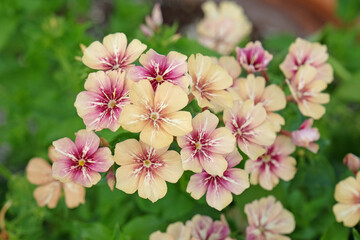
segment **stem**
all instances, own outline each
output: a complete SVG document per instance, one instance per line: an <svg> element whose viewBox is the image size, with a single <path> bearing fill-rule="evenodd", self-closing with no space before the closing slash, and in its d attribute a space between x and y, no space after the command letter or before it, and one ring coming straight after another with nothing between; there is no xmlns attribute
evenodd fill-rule
<svg viewBox="0 0 360 240"><path fill-rule="evenodd" d="M188 96L188 105L194 98L194 96L191 92Z"/></svg>
<svg viewBox="0 0 360 240"><path fill-rule="evenodd" d="M292 95L288 95L287 97L286 95L286 101L291 102L297 103L296 102L293 96Z"/></svg>
<svg viewBox="0 0 360 240"><path fill-rule="evenodd" d="M335 58L330 56L328 60L328 61L332 66L334 70L334 71L341 79L346 81L351 80L352 76L350 72Z"/></svg>
<svg viewBox="0 0 360 240"><path fill-rule="evenodd" d="M7 201L3 207L0 212L0 224L1 232L5 234L6 234L5 227L5 215L7 211L10 207L12 204L12 202L11 201Z"/></svg>
<svg viewBox="0 0 360 240"><path fill-rule="evenodd" d="M262 70L261 72L263 77L265 78L266 82L269 82L269 78L266 70Z"/></svg>
<svg viewBox="0 0 360 240"><path fill-rule="evenodd" d="M4 176L8 181L10 179L12 174L10 173L12 172L5 167L6 166L0 165L0 175Z"/></svg>
<svg viewBox="0 0 360 240"><path fill-rule="evenodd" d="M202 107L202 112L203 112L208 109L208 107L204 107L203 109Z"/></svg>
<svg viewBox="0 0 360 240"><path fill-rule="evenodd" d="M280 130L280 132L279 133L286 136L291 137L291 132L290 131Z"/></svg>

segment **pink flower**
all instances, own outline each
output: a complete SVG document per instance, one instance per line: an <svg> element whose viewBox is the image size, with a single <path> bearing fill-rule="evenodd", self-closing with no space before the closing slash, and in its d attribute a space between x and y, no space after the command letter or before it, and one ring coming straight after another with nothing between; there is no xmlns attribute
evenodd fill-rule
<svg viewBox="0 0 360 240"><path fill-rule="evenodd" d="M223 155L223 154L227 154L233 151L235 146L235 139L229 130L223 127L215 129L219 122L218 117L207 110L198 114L192 121L193 131L184 136L178 137L177 142L182 149L181 152L181 156L184 170L190 170L196 172L200 172L204 169L211 174L222 176L223 172L227 169L227 163Z"/></svg>
<svg viewBox="0 0 360 240"><path fill-rule="evenodd" d="M159 27L162 25L163 21L162 13L161 12L161 8L159 3L156 3L153 8L151 16L146 16L145 21L146 21L146 25L142 24L141 23L140 28L144 35L150 37L154 35L154 32L158 31Z"/></svg>
<svg viewBox="0 0 360 240"><path fill-rule="evenodd" d="M127 39L125 34L121 33L117 33L113 34L110 34L105 37L102 44L98 41L93 42L92 44L83 51L84 54L82 58L83 63L90 68L98 70L108 71L109 70L120 70L122 71L128 69L134 61L136 61L141 54L146 48L146 45L141 43L139 40L135 39L127 46Z"/></svg>
<svg viewBox="0 0 360 240"><path fill-rule="evenodd" d="M246 48L241 48L237 47L236 49L237 55L237 59L241 66L242 67L249 73L260 72L266 69L270 61L272 60L273 56L267 51L263 49L261 42L257 41L255 43L251 42L248 43L245 47Z"/></svg>
<svg viewBox="0 0 360 240"><path fill-rule="evenodd" d="M265 146L270 146L275 140L276 136L275 131L272 124L267 120L266 121L267 116L266 111L261 103L254 105L254 100L247 100L243 103L236 101L234 104L233 108L224 110L223 119L226 127L231 130L234 136L236 137L239 148L252 159L257 159L258 157L266 152Z"/></svg>
<svg viewBox="0 0 360 240"><path fill-rule="evenodd" d="M166 181L173 183L177 182L183 173L180 154L175 151L167 151L168 147L157 149L138 141L134 139L129 139L116 144L114 158L116 163L121 166L116 170L116 178L117 180L116 187L126 193L131 194L137 190L140 197L147 199L153 202L164 197L167 191Z"/></svg>
<svg viewBox="0 0 360 240"><path fill-rule="evenodd" d="M62 182L67 182L72 181L77 184L87 187L90 187L98 182L101 178L101 175L97 172L105 172L113 165L113 161L110 149L106 147L99 148L100 138L93 132L84 130L80 130L75 134L76 136L75 143L68 138L63 138L53 142L53 146L55 147L55 161L52 167L52 173L54 178L59 180Z"/></svg>
<svg viewBox="0 0 360 240"><path fill-rule="evenodd" d="M295 146L292 142L291 139L285 136L278 136L275 141L273 145L267 147L267 152L255 160L250 159L246 161L245 167L245 171L251 174L250 179L251 184L256 184L260 183L261 187L267 190L272 190L279 182L279 178L287 181L291 180L294 176L296 172L296 160L289 155L295 151Z"/></svg>
<svg viewBox="0 0 360 240"><path fill-rule="evenodd" d="M192 229L191 233L194 240L226 240L230 239L229 237L230 233L230 229L224 217L222 215L221 220L222 221L213 221L210 217L206 216L199 215L195 215L192 219L192 220L187 222L186 225L191 227Z"/></svg>
<svg viewBox="0 0 360 240"><path fill-rule="evenodd" d="M244 170L234 167L239 164L242 158L237 149L236 149L225 157L228 164L227 168L221 176L217 175L212 175L204 171L200 173L195 174L191 177L187 187L186 191L190 193L192 197L196 199L200 199L205 193L207 190L206 200L209 205L210 206L220 211L230 204L233 198L231 193L238 195L242 193L246 189L249 187L249 183L248 174Z"/></svg>
<svg viewBox="0 0 360 240"><path fill-rule="evenodd" d="M112 71L107 74L101 71L93 73L90 73L85 83L85 89L88 90L79 93L74 104L77 110L78 115L84 120L87 130L92 130L99 131L105 128L108 128L114 132L120 127L119 120L120 115L124 106L130 103L130 98L128 97L129 89L129 84L125 78L125 73L120 73L116 71Z"/></svg>
<svg viewBox="0 0 360 240"><path fill-rule="evenodd" d="M276 200L273 196L269 196L269 197L256 200L249 204L245 204L245 212L247 216L249 224L246 230L246 240L290 240L290 238L283 235L291 233L295 228L295 220L293 214L284 208L280 202L276 202Z"/></svg>
<svg viewBox="0 0 360 240"><path fill-rule="evenodd" d="M327 47L318 43L312 43L298 37L295 42L290 46L288 54L283 62L280 66L280 68L286 77L286 78L290 80L294 77L301 66L308 64L317 69L317 73L316 79L320 79L324 81L328 84L333 81L333 70L330 64L327 64L326 62L328 58Z"/></svg>
<svg viewBox="0 0 360 240"><path fill-rule="evenodd" d="M318 119L322 117L326 111L324 106L320 105L323 104L328 103L330 99L329 94L324 93L320 92L327 88L326 82L316 77L318 71L313 67L309 65L301 66L294 78L291 82L287 79L286 81L290 89L292 95L298 105L300 112L305 116L311 117L315 119Z"/></svg>
<svg viewBox="0 0 360 240"><path fill-rule="evenodd" d="M166 233L163 233L159 231L157 231L151 234L149 240L190 240L191 238L191 230L190 226L183 226L185 225L181 222L175 222L177 223L170 224L167 228Z"/></svg>
<svg viewBox="0 0 360 240"><path fill-rule="evenodd" d="M343 161L345 165L347 165L350 170L356 175L357 172L360 167L360 159L358 157L351 153L349 153L344 157Z"/></svg>
<svg viewBox="0 0 360 240"><path fill-rule="evenodd" d="M187 71L187 64L186 59L188 58L184 55L174 51L169 52L167 56L161 55L157 53L151 48L146 54L141 55L139 61L144 67L137 66L130 69L127 75L128 78L136 82L144 79L149 80L154 90L155 91L159 85L165 82L169 82L173 84L182 87L187 93L189 84L188 78L184 76Z"/></svg>
<svg viewBox="0 0 360 240"><path fill-rule="evenodd" d="M311 128L314 120L310 118L310 119L305 120L301 125L299 129L300 130L294 131L291 133L291 135L293 143L298 146L307 148L309 150L314 153L317 153L319 148L318 144L317 144L313 142L319 140L320 136L319 132L317 128Z"/></svg>

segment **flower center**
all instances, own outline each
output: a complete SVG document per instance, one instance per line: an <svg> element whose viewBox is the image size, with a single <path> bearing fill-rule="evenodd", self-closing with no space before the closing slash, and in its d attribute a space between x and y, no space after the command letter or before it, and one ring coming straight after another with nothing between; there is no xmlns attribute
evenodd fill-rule
<svg viewBox="0 0 360 240"><path fill-rule="evenodd" d="M108 104L108 108L112 108L111 109L115 107L116 105L116 101L114 100L110 100Z"/></svg>
<svg viewBox="0 0 360 240"><path fill-rule="evenodd" d="M84 159L80 159L78 162L79 167L80 166L84 166L85 164L85 160Z"/></svg>
<svg viewBox="0 0 360 240"><path fill-rule="evenodd" d="M151 161L148 159L143 162L143 166L149 168L151 165Z"/></svg>
<svg viewBox="0 0 360 240"><path fill-rule="evenodd" d="M155 112L152 112L150 118L155 121L159 119L159 113Z"/></svg>
<svg viewBox="0 0 360 240"><path fill-rule="evenodd" d="M202 143L201 145L200 141L199 141L195 143L195 147L198 151L199 150L202 148Z"/></svg>
<svg viewBox="0 0 360 240"><path fill-rule="evenodd" d="M119 69L120 65L119 67L119 64L117 64L113 66L113 70L115 70Z"/></svg>
<svg viewBox="0 0 360 240"><path fill-rule="evenodd" d="M162 82L163 81L163 77L161 75L157 75L156 79L158 82Z"/></svg>
<svg viewBox="0 0 360 240"><path fill-rule="evenodd" d="M270 155L264 155L262 158L263 162L265 162L266 163L271 161L271 159Z"/></svg>
<svg viewBox="0 0 360 240"><path fill-rule="evenodd" d="M237 131L237 135L241 136L243 134L241 130L239 128Z"/></svg>

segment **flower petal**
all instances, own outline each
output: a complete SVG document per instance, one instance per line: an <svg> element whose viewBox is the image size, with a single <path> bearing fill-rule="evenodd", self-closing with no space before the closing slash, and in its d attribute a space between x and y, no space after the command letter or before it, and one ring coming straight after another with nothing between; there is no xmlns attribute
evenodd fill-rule
<svg viewBox="0 0 360 240"><path fill-rule="evenodd" d="M29 162L26 168L26 174L27 178L31 183L37 185L41 185L55 180L52 176L52 169L50 164L45 160L41 158L32 158Z"/></svg>
<svg viewBox="0 0 360 240"><path fill-rule="evenodd" d="M167 146L171 144L173 140L173 136L171 135L164 129L160 126L155 126L154 127L153 122L148 122L148 123L141 132L140 136L140 140L149 145L155 148L162 148Z"/></svg>
<svg viewBox="0 0 360 240"><path fill-rule="evenodd" d="M191 123L192 117L190 113L185 111L178 111L180 112L175 112L166 114L162 119L162 123L161 125L165 131L174 136L182 136L192 131L192 127Z"/></svg>
<svg viewBox="0 0 360 240"><path fill-rule="evenodd" d="M139 196L143 198L148 199L153 202L155 202L159 199L163 198L166 194L167 190L167 186L166 183L161 177L154 173L147 172L146 174L142 175L142 177L139 182L139 187L138 192Z"/></svg>
<svg viewBox="0 0 360 240"><path fill-rule="evenodd" d="M120 167L116 170L116 188L123 191L128 194L133 194L138 189L139 181L141 177L142 173L142 171L137 171L135 170L140 169L138 164L127 164L129 165L124 165Z"/></svg>
<svg viewBox="0 0 360 240"><path fill-rule="evenodd" d="M122 110L122 112L120 116L119 121L122 127L128 131L133 132L139 132L144 129L145 126L148 122L148 118L149 118L146 111L143 106L131 105L126 105Z"/></svg>
<svg viewBox="0 0 360 240"><path fill-rule="evenodd" d="M46 205L50 208L55 208L61 195L61 183L58 181L54 181L43 185L42 185L38 187L34 190L34 198L36 199L37 203L40 207L44 207Z"/></svg>
<svg viewBox="0 0 360 240"><path fill-rule="evenodd" d="M104 172L108 171L111 166L112 166L114 162L113 157L109 148L107 147L102 147L97 150L88 161L86 164L91 170L98 172Z"/></svg>
<svg viewBox="0 0 360 240"><path fill-rule="evenodd" d="M202 173L199 173L192 175L188 184L187 187L186 191L191 194L192 197L197 200L201 198L205 193L209 185L209 181L205 181L206 177L207 178L211 176L209 174L205 172L200 172Z"/></svg>
<svg viewBox="0 0 360 240"><path fill-rule="evenodd" d="M115 162L119 165L123 165L134 164L136 159L143 153L141 146L137 140L135 139L127 139L127 140L117 143L115 147L114 158Z"/></svg>
<svg viewBox="0 0 360 240"><path fill-rule="evenodd" d="M79 206L79 204L84 204L85 202L85 189L84 187L79 185L72 182L67 182L69 183L64 183L65 201L68 208L74 208Z"/></svg>
<svg viewBox="0 0 360 240"><path fill-rule="evenodd" d="M75 144L77 148L80 155L79 157L83 158L87 156L90 156L96 152L100 144L100 139L94 132L85 130L81 130L74 134L76 135Z"/></svg>
<svg viewBox="0 0 360 240"><path fill-rule="evenodd" d="M162 160L165 162L165 166L160 168L156 169L156 174L166 181L168 182L175 183L179 180L182 175L184 171L182 167L181 157L180 154L175 151L168 151L162 155L161 156Z"/></svg>
<svg viewBox="0 0 360 240"><path fill-rule="evenodd" d="M188 103L188 97L186 93L185 93L183 89L168 82L164 82L164 83L160 85L157 89L155 94L155 98L154 102L155 108L163 113L170 113L178 111L185 107Z"/></svg>
<svg viewBox="0 0 360 240"><path fill-rule="evenodd" d="M233 198L231 192L226 189L218 183L215 181L210 184L206 195L206 200L209 205L210 206L220 211L230 204L232 202Z"/></svg>

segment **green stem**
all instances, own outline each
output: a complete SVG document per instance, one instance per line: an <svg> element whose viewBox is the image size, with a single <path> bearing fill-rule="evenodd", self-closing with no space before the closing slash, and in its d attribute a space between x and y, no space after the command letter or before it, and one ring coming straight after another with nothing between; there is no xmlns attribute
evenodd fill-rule
<svg viewBox="0 0 360 240"><path fill-rule="evenodd" d="M0 175L4 176L7 180L10 180L12 174L10 170L8 170L5 166L1 165L0 166Z"/></svg>

